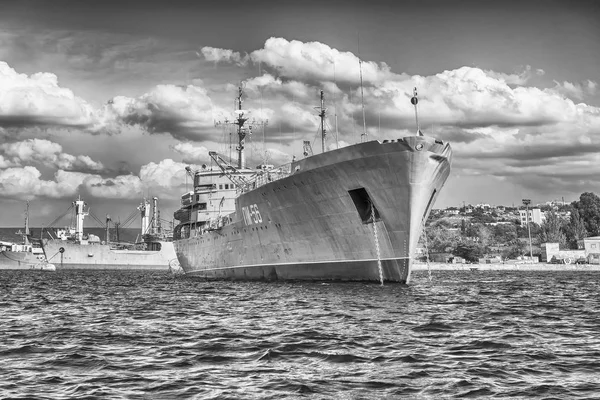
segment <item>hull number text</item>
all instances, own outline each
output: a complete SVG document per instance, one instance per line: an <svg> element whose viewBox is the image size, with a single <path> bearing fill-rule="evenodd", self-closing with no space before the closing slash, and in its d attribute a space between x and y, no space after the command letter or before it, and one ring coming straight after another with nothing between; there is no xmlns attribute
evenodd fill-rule
<svg viewBox="0 0 600 400"><path fill-rule="evenodd" d="M242 213L244 221L246 225L258 224L262 223L262 218L260 213L256 204L253 204L246 207L242 207Z"/></svg>

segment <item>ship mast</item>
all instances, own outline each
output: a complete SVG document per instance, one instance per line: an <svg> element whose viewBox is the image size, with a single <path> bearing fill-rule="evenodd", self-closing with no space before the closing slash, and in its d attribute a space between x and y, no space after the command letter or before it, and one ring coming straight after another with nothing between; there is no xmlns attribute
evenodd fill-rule
<svg viewBox="0 0 600 400"><path fill-rule="evenodd" d="M153 197L153 213L152 230L152 234L155 235L160 235L161 231L160 218L160 213L158 205L158 197Z"/></svg>
<svg viewBox="0 0 600 400"><path fill-rule="evenodd" d="M25 230L23 240L25 245L29 244L29 238L30 234L29 225L29 201L26 202L25 221Z"/></svg>
<svg viewBox="0 0 600 400"><path fill-rule="evenodd" d="M417 130L417 135L419 136L423 136L422 131L421 133L420 128L418 116L418 110L417 106L418 102L417 88L415 87L413 91L413 96L411 99L411 104L413 104L415 109L415 115Z"/></svg>
<svg viewBox="0 0 600 400"><path fill-rule="evenodd" d="M319 108L315 107L319 112L319 116L321 121L321 135L322 151L324 154L325 150L325 144L326 134L325 121L326 113L327 109L324 106L324 92L322 89L320 92L320 106Z"/></svg>
<svg viewBox="0 0 600 400"><path fill-rule="evenodd" d="M244 148L245 138L247 133L245 128L243 126L248 119L244 117L245 112L242 108L243 99L242 101L243 91L241 84L238 89L238 98L237 96L238 109L236 110L237 116L236 120L233 123L238 126L237 131L239 142L236 148L238 152L238 168L245 168L245 161Z"/></svg>

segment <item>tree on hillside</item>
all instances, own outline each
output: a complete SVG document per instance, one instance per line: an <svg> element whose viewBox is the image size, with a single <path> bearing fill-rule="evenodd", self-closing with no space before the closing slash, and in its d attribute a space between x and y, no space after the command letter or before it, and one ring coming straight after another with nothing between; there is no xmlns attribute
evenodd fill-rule
<svg viewBox="0 0 600 400"><path fill-rule="evenodd" d="M559 243L559 246L564 247L566 243L566 236L563 231L563 227L564 223L558 214L553 210L547 212L545 220L540 227L540 231L538 236L541 243Z"/></svg>
<svg viewBox="0 0 600 400"><path fill-rule="evenodd" d="M450 230L443 224L433 224L427 227L423 230L423 234L427 234L427 237L422 237L420 242L424 244L426 239L429 252L442 252L451 251L451 250L459 240L459 236L458 231Z"/></svg>
<svg viewBox="0 0 600 400"><path fill-rule="evenodd" d="M464 242L460 242L456 244L456 245L453 251L453 255L461 257L468 261L473 262L477 262L480 257L483 257L484 253L483 246L475 243Z"/></svg>
<svg viewBox="0 0 600 400"><path fill-rule="evenodd" d="M600 235L600 198L592 192L585 192L580 195L579 201L574 201L572 204L573 208L577 210L584 223L585 228L588 234L595 236Z"/></svg>
<svg viewBox="0 0 600 400"><path fill-rule="evenodd" d="M505 259L515 259L519 256L523 255L527 252L528 254L528 248L524 241L518 239L514 239L508 243L508 246L502 250L501 255Z"/></svg>
<svg viewBox="0 0 600 400"><path fill-rule="evenodd" d="M566 228L567 241L571 249L577 249L577 242L583 239L588 236L584 221L581 217L577 209L572 209L570 217L570 221Z"/></svg>
<svg viewBox="0 0 600 400"><path fill-rule="evenodd" d="M494 227L493 232L494 241L497 243L507 244L517 238L517 230L515 224L499 224Z"/></svg>
<svg viewBox="0 0 600 400"><path fill-rule="evenodd" d="M522 238L528 238L529 234L527 226L527 224L520 224L522 225L517 225L517 237ZM541 231L541 227L537 224L530 221L529 226L530 224L530 228L532 240L538 237Z"/></svg>

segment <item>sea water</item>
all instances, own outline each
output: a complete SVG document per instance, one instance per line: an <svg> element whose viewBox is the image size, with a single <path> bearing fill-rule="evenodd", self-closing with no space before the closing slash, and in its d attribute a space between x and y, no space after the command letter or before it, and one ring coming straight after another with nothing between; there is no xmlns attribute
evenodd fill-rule
<svg viewBox="0 0 600 400"><path fill-rule="evenodd" d="M433 271L430 283L426 271L414 272L412 284L342 283L204 281L155 273L0 271L0 398L29 399L272 399L368 399L385 398L420 399L461 398L526 398L587 399L600 397L600 272Z"/></svg>

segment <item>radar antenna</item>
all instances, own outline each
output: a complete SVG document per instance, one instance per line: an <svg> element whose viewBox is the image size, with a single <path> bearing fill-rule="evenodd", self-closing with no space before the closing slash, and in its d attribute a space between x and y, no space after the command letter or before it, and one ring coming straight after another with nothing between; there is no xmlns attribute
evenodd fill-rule
<svg viewBox="0 0 600 400"><path fill-rule="evenodd" d="M236 149L238 153L238 160L237 165L239 169L245 168L246 163L244 150L245 148L245 140L247 136L252 134L253 125L262 125L263 129L268 124L268 120L262 121L257 121L253 120L251 124L246 128L244 125L249 119L248 117L249 111L242 109L243 97L243 88L241 84L238 88L238 95L236 98L237 108L235 111L236 116L233 121L228 121L227 119L222 123L218 122L214 125L227 124L237 125L238 143Z"/></svg>

